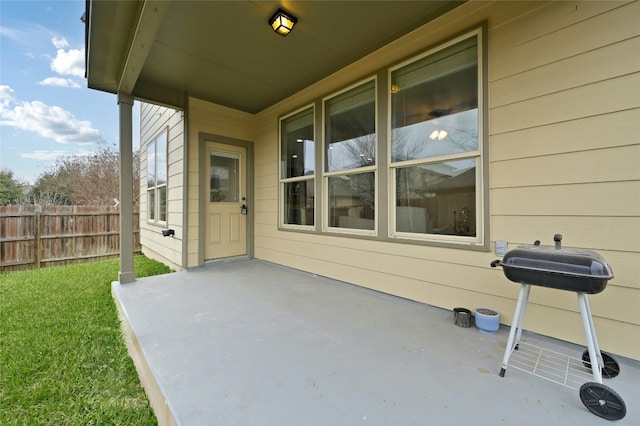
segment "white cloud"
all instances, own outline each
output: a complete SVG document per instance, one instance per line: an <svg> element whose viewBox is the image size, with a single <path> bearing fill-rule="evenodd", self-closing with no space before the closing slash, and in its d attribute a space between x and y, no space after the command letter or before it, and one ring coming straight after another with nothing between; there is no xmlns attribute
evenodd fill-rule
<svg viewBox="0 0 640 426"><path fill-rule="evenodd" d="M51 69L55 72L61 75L70 75L78 77L84 77L85 67L85 58L84 49L71 49L67 51L63 49L58 49L55 57L51 63Z"/></svg>
<svg viewBox="0 0 640 426"><path fill-rule="evenodd" d="M63 49L70 46L69 45L69 44L65 38L58 37L54 37L52 40L53 45L58 49Z"/></svg>
<svg viewBox="0 0 640 426"><path fill-rule="evenodd" d="M43 137L50 138L61 144L73 143L84 144L104 142L99 130L93 128L91 122L77 119L72 113L60 107L48 105L40 101L25 102L17 100L14 91L8 86L0 86L0 125L12 127L33 132Z"/></svg>
<svg viewBox="0 0 640 426"><path fill-rule="evenodd" d="M70 88L81 88L80 84L70 79L61 78L57 77L50 77L45 79L38 83L39 84L45 86L63 87Z"/></svg>
<svg viewBox="0 0 640 426"><path fill-rule="evenodd" d="M4 36L13 40L14 41L20 42L24 40L24 34L22 31L4 26L0 26L0 36Z"/></svg>
<svg viewBox="0 0 640 426"><path fill-rule="evenodd" d="M0 85L0 106L3 107L8 107L10 103L14 102L16 99L15 93L13 89L9 86L5 85Z"/></svg>
<svg viewBox="0 0 640 426"><path fill-rule="evenodd" d="M37 150L31 152L25 153L21 153L19 157L24 158L36 160L47 161L55 160L60 157L67 154L65 151L51 151Z"/></svg>
<svg viewBox="0 0 640 426"><path fill-rule="evenodd" d="M35 150L31 152L20 153L20 157L23 158L36 160L43 161L49 161L56 160L62 157L73 156L86 156L95 155L94 151L85 150L81 150L74 152L65 151L61 150L48 151L44 150Z"/></svg>
<svg viewBox="0 0 640 426"><path fill-rule="evenodd" d="M27 46L31 48L34 48L38 46L42 46L44 41L53 37L55 37L55 33L51 30L41 25L26 21L19 21L14 28L4 26L0 26L0 35L8 38L22 46Z"/></svg>
<svg viewBox="0 0 640 426"><path fill-rule="evenodd" d="M50 60L50 66L52 70L58 74L74 76L84 78L85 68L85 54L84 47L77 49L70 49L69 41L43 26L25 22L23 26L18 29L5 26L0 26L0 36L8 38L17 43L28 48L27 56L34 58L37 56L30 51L40 49L43 44L42 41L46 37L50 40L53 46L57 49L55 58ZM46 57L50 59L51 55L47 54Z"/></svg>

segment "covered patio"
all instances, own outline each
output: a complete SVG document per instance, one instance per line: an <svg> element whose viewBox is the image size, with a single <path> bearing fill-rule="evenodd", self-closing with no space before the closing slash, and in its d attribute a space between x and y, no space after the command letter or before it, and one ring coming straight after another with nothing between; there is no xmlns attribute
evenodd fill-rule
<svg viewBox="0 0 640 426"><path fill-rule="evenodd" d="M258 260L239 258L171 274L140 279L128 285L113 283L113 296L121 312L131 354L161 424L196 425L419 425L505 424L532 425L602 425L608 422L590 413L581 402L576 389L544 379L539 372L527 371L527 365L547 360L556 353L579 359L585 348L525 332L523 343L553 351L529 361L525 350L515 352L504 379L498 376L509 329L503 326L496 334L482 334L478 329L455 326L452 312ZM622 425L640 425L640 362L616 356L622 370L619 376L604 382L622 396L627 405L627 417L615 423ZM590 381L589 369L574 370L578 380Z"/></svg>

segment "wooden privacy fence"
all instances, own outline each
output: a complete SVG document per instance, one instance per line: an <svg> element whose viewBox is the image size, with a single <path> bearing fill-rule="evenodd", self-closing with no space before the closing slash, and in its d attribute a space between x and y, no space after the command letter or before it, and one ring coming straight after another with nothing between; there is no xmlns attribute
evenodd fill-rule
<svg viewBox="0 0 640 426"><path fill-rule="evenodd" d="M119 256L119 208L107 206L42 206L24 205L22 206L0 206L0 272L60 265L104 258ZM134 211L134 252L141 252L139 233L139 213Z"/></svg>

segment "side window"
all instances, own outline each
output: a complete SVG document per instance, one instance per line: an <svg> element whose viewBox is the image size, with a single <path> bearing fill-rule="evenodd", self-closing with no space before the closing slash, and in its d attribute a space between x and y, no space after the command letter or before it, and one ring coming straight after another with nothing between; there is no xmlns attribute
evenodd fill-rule
<svg viewBox="0 0 640 426"><path fill-rule="evenodd" d="M324 185L326 193L326 227L375 231L376 207L375 203L376 193L376 125L375 80L371 80L324 101L324 115L325 133L323 150L324 154Z"/></svg>
<svg viewBox="0 0 640 426"><path fill-rule="evenodd" d="M481 221L482 163L480 106L483 102L479 84L480 43L479 34L475 33L390 70L391 152L389 176L392 180L390 196L390 229L393 235L413 238L423 236L458 236L476 238L480 231Z"/></svg>
<svg viewBox="0 0 640 426"><path fill-rule="evenodd" d="M148 212L148 221L158 223L166 223L167 219L167 140L168 132L165 130L149 144L147 148L147 190Z"/></svg>
<svg viewBox="0 0 640 426"><path fill-rule="evenodd" d="M315 154L314 131L314 107L310 107L280 120L280 189L282 204L282 215L280 219L282 225L309 226L315 225L315 198L314 194L315 186Z"/></svg>

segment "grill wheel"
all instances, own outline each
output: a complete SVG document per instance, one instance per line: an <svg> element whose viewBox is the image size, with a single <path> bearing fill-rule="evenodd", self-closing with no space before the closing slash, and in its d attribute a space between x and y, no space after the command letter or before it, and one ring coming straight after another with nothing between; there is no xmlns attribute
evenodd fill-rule
<svg viewBox="0 0 640 426"><path fill-rule="evenodd" d="M612 356L605 352L601 351L601 355L603 359L604 364L602 372L602 377L607 379L616 377L620 372L620 368L618 363ZM590 356L588 350L585 350L582 355L582 360L585 367L591 369Z"/></svg>
<svg viewBox="0 0 640 426"><path fill-rule="evenodd" d="M619 420L626 416L626 406L622 398L612 389L605 385L594 382L587 382L580 387L579 393L582 401L586 408L594 414L602 418L609 420Z"/></svg>

